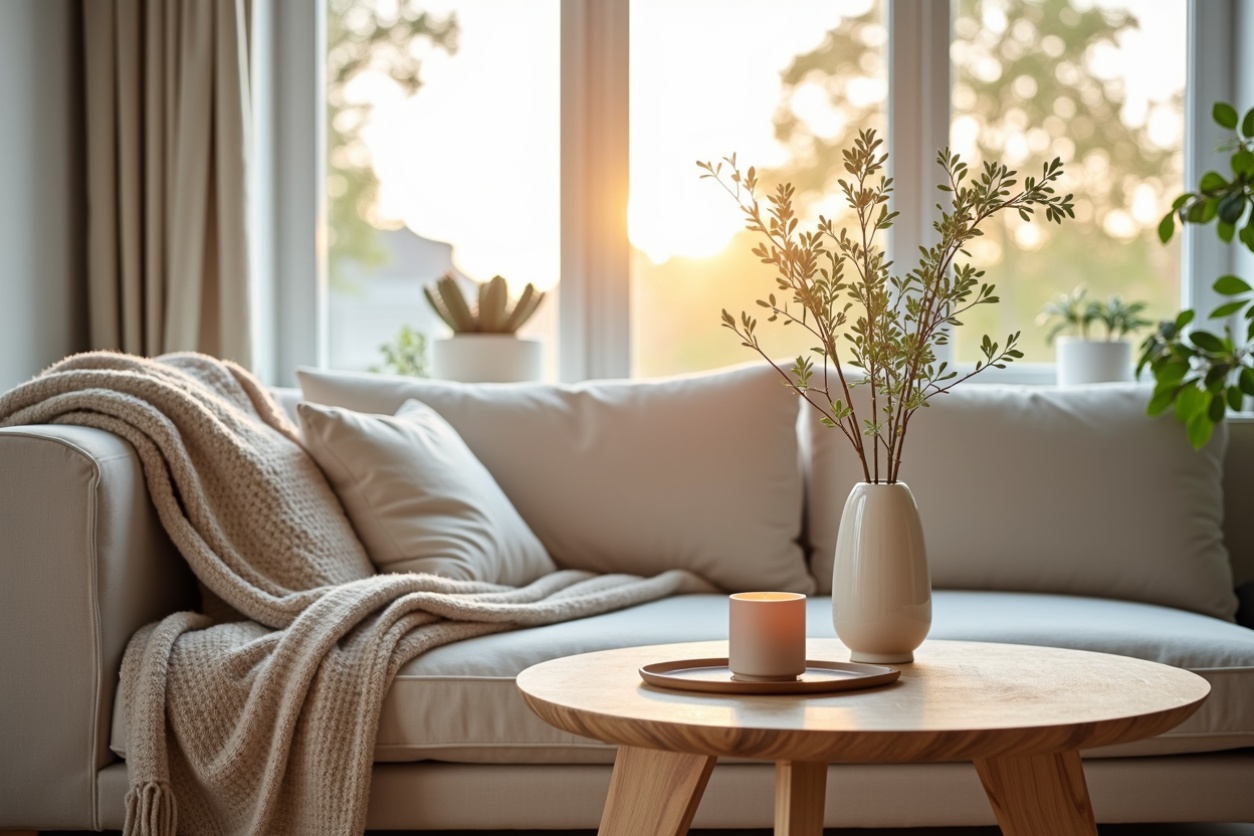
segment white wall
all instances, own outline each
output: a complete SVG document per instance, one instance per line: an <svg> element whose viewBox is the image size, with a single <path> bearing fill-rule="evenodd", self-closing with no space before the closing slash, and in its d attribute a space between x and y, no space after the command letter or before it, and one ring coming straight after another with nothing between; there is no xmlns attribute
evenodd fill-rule
<svg viewBox="0 0 1254 836"><path fill-rule="evenodd" d="M0 4L0 393L60 358L87 345L83 271L84 206L81 165L75 147L81 134L81 120L75 100L82 80L77 57L78 23L75 0L3 0Z"/></svg>

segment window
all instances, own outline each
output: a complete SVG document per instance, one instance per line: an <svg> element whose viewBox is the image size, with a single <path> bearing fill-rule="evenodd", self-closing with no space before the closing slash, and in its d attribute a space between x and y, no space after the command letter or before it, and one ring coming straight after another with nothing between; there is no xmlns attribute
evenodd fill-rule
<svg viewBox="0 0 1254 836"><path fill-rule="evenodd" d="M966 337L1019 329L1031 360L1053 359L1032 319L1044 299L1084 282L1093 296L1116 292L1151 301L1156 316L1184 304L1208 304L1208 283L1227 267L1213 242L1186 231L1183 254L1157 244L1145 225L1165 211L1162 203L1211 164L1210 102L1234 98L1237 65L1222 36L1236 24L1235 4L1192 0L950 0L950 20L922 33L925 49L909 39L917 18L935 14L936 0L853 0L820 4L806 0L599 0L595 3L523 0L330 0L328 34L364 5L385 22L427 12L430 22L457 18L456 49L417 38L422 86L410 100L404 81L356 82L340 91L346 96L379 95L359 129L366 156L381 176L377 202L366 220L448 245L448 258L467 275L556 284L553 269L518 267L524 250L548 253L531 264L554 264L572 236L570 219L557 220L558 170L569 165L570 145L559 155L565 128L588 115L572 105L631 82L631 194L629 216L618 235L634 249L622 265L598 272L561 263L563 298L546 301L542 329L549 349L550 377L556 377L559 350L566 379L603 373L658 374L753 359L717 324L718 309L746 307L734 245L740 222L711 182L698 180L693 162L737 151L741 160L782 178L814 173L813 157L859 119L888 121L895 162L931 154L947 141L968 155L996 154L1027 169L1044 155L1061 154L1091 214L1065 227L1025 231L1013 220L989 235L1001 248L978 254L1005 300L992 319L969 321ZM388 319L350 331L337 305L368 307L364 274L332 268L329 340L293 313L313 309L320 290L288 254L302 251L283 218L305 217L306 206L283 203L301 190L288 162L306 139L292 120L306 118L292 86L324 84L292 57L318 31L303 4L286 4L275 12L278 44L276 156L276 364L280 380L297 362L317 362L317 342L331 345L331 365L362 366L399 323L428 315L417 293L371 305ZM425 94L457 98L460 123L484 132L480 118L494 116L499 146L480 146L469 169L421 136L406 142L384 111L420 111ZM512 33L492 70L459 79L452 68L474 56L473 21ZM776 88L743 95L739 105L760 127L741 128L715 121L728 117L715 86L735 70L738 84ZM456 238L449 219L466 195L477 211L472 223L503 236L484 246ZM583 99L573 100L557 63L561 52L589 63ZM418 181L391 181L423 167L449 177L429 196ZM1095 29L1085 38L1046 30L1074 17ZM571 15L608 16L631 24L569 27ZM902 209L935 202L898 182ZM399 207L417 194L430 211L425 221ZM742 60L733 68L716 70L731 44ZM525 145L546 150L506 163L511 151ZM950 78L949 118L942 96L927 93ZM845 41L827 64L816 61L834 39ZM500 109L525 100L525 116L506 117ZM955 345L957 361L971 359L961 330ZM489 264L475 260L495 249L510 259ZM921 161L916 186L933 184ZM1093 134L1082 137L1086 107ZM332 198L344 187L328 178ZM535 173L534 186L513 177ZM403 37L389 47L411 49ZM572 53L572 35L585 41Z"/></svg>

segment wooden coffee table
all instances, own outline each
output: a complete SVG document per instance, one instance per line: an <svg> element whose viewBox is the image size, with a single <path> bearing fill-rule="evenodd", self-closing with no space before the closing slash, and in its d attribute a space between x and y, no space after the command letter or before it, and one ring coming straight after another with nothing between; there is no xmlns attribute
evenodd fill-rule
<svg viewBox="0 0 1254 836"><path fill-rule="evenodd" d="M827 764L973 761L1004 835L1015 836L1094 836L1096 828L1078 750L1133 741L1168 731L1189 716L1210 693L1207 681L1189 672L1139 659L1074 650L974 642L925 641L896 683L879 688L822 695L731 696L663 689L643 684L637 669L653 662L727 656L726 641L617 649L556 659L526 669L516 679L525 701L543 720L559 728L619 746L599 833L603 836L680 835L686 833L718 756L776 761L775 833L781 836L818 836L823 826ZM848 650L835 640L809 640L807 658L848 662Z"/></svg>

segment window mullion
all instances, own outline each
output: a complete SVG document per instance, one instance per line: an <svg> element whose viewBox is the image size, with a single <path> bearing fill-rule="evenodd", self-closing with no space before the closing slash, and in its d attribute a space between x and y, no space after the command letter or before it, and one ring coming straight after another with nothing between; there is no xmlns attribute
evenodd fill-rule
<svg viewBox="0 0 1254 836"><path fill-rule="evenodd" d="M1233 102L1235 67L1231 34L1236 31L1234 4L1228 0L1192 0L1189 5L1187 60L1188 66L1185 99L1185 144L1184 177L1186 190L1192 188L1207 170L1226 170L1226 160L1216 151L1229 135L1214 123L1211 112L1214 103L1220 101ZM1232 248L1219 241L1212 226L1184 225L1182 255L1184 269L1181 284L1182 305L1196 309L1204 315L1219 304L1220 298L1211 288L1215 279L1233 270Z"/></svg>
<svg viewBox="0 0 1254 836"><path fill-rule="evenodd" d="M282 0L272 3L254 4L254 106L258 109L252 205L256 286L254 302L260 331L257 372L266 383L290 386L295 384L294 370L300 365L323 366L326 360L325 227L325 63L326 41L324 3L301 0Z"/></svg>
<svg viewBox="0 0 1254 836"><path fill-rule="evenodd" d="M1233 53L1230 59L1229 70L1235 82L1235 89L1231 91L1233 105L1243 112L1254 105L1254 51L1247 46L1239 49L1237 45L1254 45L1254 6L1248 3L1231 4ZM1231 248L1233 272L1254 283L1254 253L1242 246L1235 245Z"/></svg>
<svg viewBox="0 0 1254 836"><path fill-rule="evenodd" d="M560 309L561 379L567 381L630 375L630 248L627 237L628 155L628 0L562 0L561 175L561 274Z"/></svg>
<svg viewBox="0 0 1254 836"><path fill-rule="evenodd" d="M937 150L949 145L950 101L950 3L933 0L888 0L888 141L890 173L894 180L893 209L900 212L889 235L888 254L898 272L908 271L918 259L918 246L929 246L936 239L932 225L936 200L935 182L939 172L935 162ZM950 360L951 345L937 347L938 360Z"/></svg>

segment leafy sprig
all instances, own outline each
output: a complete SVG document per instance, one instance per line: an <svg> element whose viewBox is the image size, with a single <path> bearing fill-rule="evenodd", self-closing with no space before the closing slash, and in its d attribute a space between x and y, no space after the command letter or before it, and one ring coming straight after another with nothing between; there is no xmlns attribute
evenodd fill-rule
<svg viewBox="0 0 1254 836"><path fill-rule="evenodd" d="M1221 334L1195 327L1196 311L1185 309L1173 320L1164 321L1142 344L1136 374L1148 366L1157 384L1146 411L1154 416L1171 410L1185 426L1188 439L1196 450L1204 446L1228 411L1241 411L1245 397L1254 395L1254 292L1249 283L1234 274L1220 276L1213 284L1214 292L1228 299L1210 312L1208 319L1223 322ZM1225 243L1238 242L1254 253L1254 128L1254 107L1240 119L1234 107L1221 101L1213 106L1212 116L1217 125L1233 133L1220 150L1229 153L1230 176L1210 170L1202 176L1197 191L1181 193L1158 226L1159 239L1165 244L1173 237L1177 223L1203 225L1215 222L1217 236ZM1234 325L1245 337L1234 336Z"/></svg>
<svg viewBox="0 0 1254 836"><path fill-rule="evenodd" d="M774 270L775 291L757 302L769 321L798 326L815 338L812 354L822 359L817 370L813 356L800 355L788 370L775 363L759 341L756 318L743 311L738 319L724 309L721 324L778 370L787 385L821 414L821 423L843 432L859 456L865 482L897 482L911 416L931 398L991 367L1001 368L1020 357L1018 331L997 342L984 335L975 369L962 373L937 360L936 348L947 344L953 328L976 306L999 302L983 271L958 258L970 258L964 246L983 233L979 225L1002 210L1014 210L1027 222L1040 209L1052 223L1074 215L1071 195L1057 196L1053 185L1063 174L1059 158L1043 166L1040 178L1026 177L1020 186L1016 172L990 161L973 174L959 156L945 149L936 158L946 177L938 187L948 198L948 207L938 204L937 243L920 249L918 266L904 274L894 274L877 237L891 227L898 214L889 207L894 183L886 174L887 153L875 131L867 129L842 153L846 175L837 186L858 220L855 228L840 228L822 215L812 230L801 229L794 205L795 189L783 183L761 201L756 168L740 169L735 154L718 163L698 162L703 178L715 179L739 204L748 230L762 236L752 253ZM852 394L857 385L870 388L870 414L859 415Z"/></svg>

